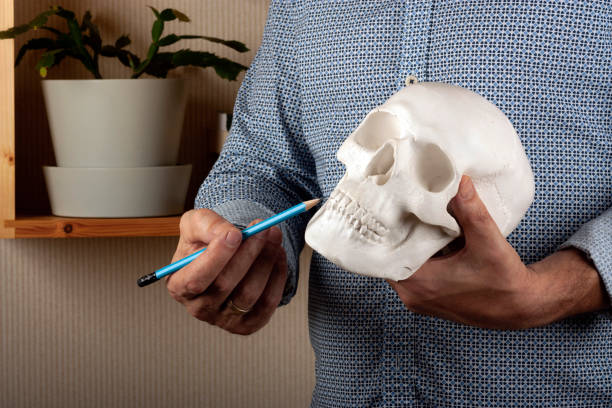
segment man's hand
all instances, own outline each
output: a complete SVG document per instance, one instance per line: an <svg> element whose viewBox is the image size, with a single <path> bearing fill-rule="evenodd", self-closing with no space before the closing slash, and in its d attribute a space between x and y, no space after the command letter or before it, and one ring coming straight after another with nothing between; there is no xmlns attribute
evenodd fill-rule
<svg viewBox="0 0 612 408"><path fill-rule="evenodd" d="M607 307L609 301L597 272L579 251L571 249L555 253L537 263L526 266L503 236L477 194L469 177L463 176L457 196L450 203L450 211L462 227L465 239L465 246L457 252L443 257L430 259L410 278L398 282L388 281L408 308L417 313L435 316L479 327L503 329L520 329L543 325L576 314L599 310Z"/></svg>
<svg viewBox="0 0 612 408"><path fill-rule="evenodd" d="M242 234L236 227L211 210L201 209L186 212L181 218L179 243L172 261L185 257L206 246L206 251L184 267L167 278L166 285L170 295L184 306L190 314L199 319L234 333L246 335L254 332L264 326L269 320L280 302L287 277L286 255L281 245L282 234L279 228L274 227L253 236L242 242Z"/></svg>

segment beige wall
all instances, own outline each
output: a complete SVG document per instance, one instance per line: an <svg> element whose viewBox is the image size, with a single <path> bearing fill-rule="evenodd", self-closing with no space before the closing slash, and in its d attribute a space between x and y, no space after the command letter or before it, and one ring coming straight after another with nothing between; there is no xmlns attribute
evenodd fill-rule
<svg viewBox="0 0 612 408"><path fill-rule="evenodd" d="M279 310L265 329L249 337L232 336L190 317L166 294L162 283L141 290L135 284L136 278L169 262L176 244L176 238L73 239L0 240L0 407L296 407L308 405L313 385L313 355L309 344L306 317L306 275L301 281L298 295L290 305ZM131 33L135 51L146 49L151 20L146 3L160 8L174 7L188 14L194 21L188 25L167 25L179 33L207 34L244 41L253 50L242 57L230 52L222 54L249 64L259 44L268 4L267 0L190 0L155 2L141 0L83 1L63 1L63 6L81 12L87 8L91 10L105 37L114 39L122 33ZM16 71L16 103L18 208L43 209L47 206L39 166L53 161L38 78L32 70L36 58L29 56ZM201 158L212 133L215 111L231 109L238 85L218 80L210 70L187 69L181 72L194 80L185 125L182 161L199 160L188 152L195 151ZM15 0L15 23L27 21L49 3L41 0ZM51 78L86 77L77 65L72 64L50 74ZM108 77L125 77L125 71L106 63L101 70ZM192 40L184 46L221 52L220 48ZM192 182L195 187L201 180L196 177Z"/></svg>

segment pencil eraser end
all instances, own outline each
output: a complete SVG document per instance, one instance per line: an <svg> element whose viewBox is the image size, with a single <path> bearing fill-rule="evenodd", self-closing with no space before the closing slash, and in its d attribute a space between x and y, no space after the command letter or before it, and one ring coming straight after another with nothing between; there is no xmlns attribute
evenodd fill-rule
<svg viewBox="0 0 612 408"><path fill-rule="evenodd" d="M156 273L152 273L142 277L137 280L137 283L139 287L143 287L148 285L158 280L159 280L155 274Z"/></svg>

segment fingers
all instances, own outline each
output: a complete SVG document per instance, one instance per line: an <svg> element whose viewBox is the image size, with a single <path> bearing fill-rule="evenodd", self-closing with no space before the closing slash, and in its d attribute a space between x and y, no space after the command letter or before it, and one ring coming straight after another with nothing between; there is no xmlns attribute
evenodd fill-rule
<svg viewBox="0 0 612 408"><path fill-rule="evenodd" d="M458 193L450 202L453 215L461 226L465 236L466 246L471 246L486 247L494 244L496 239L500 238L505 241L497 225L489 213L486 207L479 197L470 178L464 175L461 180Z"/></svg>
<svg viewBox="0 0 612 408"><path fill-rule="evenodd" d="M217 277L236 252L242 241L242 234L238 229L224 219L223 222L216 221L213 225L213 232L208 231L198 234L210 240L206 250L199 256L189 264L173 274L167 279L166 284L168 290L174 299L182 303L186 300L190 299L202 293ZM208 220L202 219L202 223Z"/></svg>
<svg viewBox="0 0 612 408"><path fill-rule="evenodd" d="M200 247L205 246L213 240L218 234L220 229L224 229L233 225L213 211L208 209L196 209L188 211L181 217L179 226L180 232L180 242L185 246L200 245ZM189 253L185 253L182 257L189 255Z"/></svg>
<svg viewBox="0 0 612 408"><path fill-rule="evenodd" d="M242 309L252 309L264 291L268 283L269 278L278 258L282 235L278 228L273 228L268 231L268 238L266 244L261 253L254 262L251 268L234 290L231 295L231 299L234 304Z"/></svg>
<svg viewBox="0 0 612 408"><path fill-rule="evenodd" d="M222 273L220 273L207 291L207 295L217 298L218 303L220 306L235 289L237 285L241 282L251 267L258 267L254 264L262 252L267 243L269 231L267 230L246 239L235 254L226 265ZM239 305L242 303L235 302Z"/></svg>
<svg viewBox="0 0 612 408"><path fill-rule="evenodd" d="M267 322L280 302L287 274L286 259L282 245L282 233L278 227L273 227L243 241L241 232L220 216L209 210L193 210L184 214L181 220L181 236L173 261L188 255L205 246L205 251L186 266L168 277L166 283L167 288L173 298L183 304L189 313L199 319L221 327L233 333L249 334L261 327ZM228 299L239 309L250 310L246 313L241 313L226 306ZM255 220L252 224L261 220Z"/></svg>
<svg viewBox="0 0 612 408"><path fill-rule="evenodd" d="M286 265L284 250L280 245L283 236L280 230L274 228L269 231L268 240L257 239L254 235L242 244L240 251L248 244L255 245L264 240L266 245L258 244L263 247L248 269L234 274L229 265L241 256L238 252L207 291L200 296L194 298L184 303L189 313L197 318L221 327L233 333L244 334L250 334L265 324L273 312L266 316L260 316L260 310L249 310L268 293L277 297L277 290L266 289L269 285L269 281L279 257L282 253L283 258L282 265ZM225 275L230 273L234 276L233 280L239 281L228 285L222 290L218 289L224 285L217 282L228 282ZM246 313L241 313L226 305L229 299L237 308L250 311ZM246 324L247 317L255 321L262 321L261 325ZM261 237L266 236L263 232L256 235ZM277 298L276 305L280 302L280 297ZM231 286L233 290L227 288Z"/></svg>
<svg viewBox="0 0 612 408"><path fill-rule="evenodd" d="M253 320L260 321L262 316L266 318L263 323L267 322L280 303L281 301L287 278L287 261L285 253L283 249L278 255L277 262L268 281L267 285L262 294L253 308L252 313L249 317Z"/></svg>
<svg viewBox="0 0 612 408"><path fill-rule="evenodd" d="M241 321L239 325L234 326L233 332L238 334L247 335L252 333L258 330L268 323L281 301L287 278L287 267L286 254L282 248L278 254L276 263L273 268L269 279L263 292L250 312L241 316Z"/></svg>

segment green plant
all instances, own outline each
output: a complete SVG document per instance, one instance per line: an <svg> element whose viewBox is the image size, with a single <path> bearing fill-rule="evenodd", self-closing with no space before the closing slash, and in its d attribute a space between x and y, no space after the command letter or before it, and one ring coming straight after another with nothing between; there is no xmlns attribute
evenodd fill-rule
<svg viewBox="0 0 612 408"><path fill-rule="evenodd" d="M212 53L185 49L174 52L160 52L161 48L174 44L183 39L202 39L229 47L239 52L245 52L249 50L244 44L237 41L228 41L213 37L194 35L180 35L170 34L162 37L165 23L176 19L182 22L190 22L189 18L177 10L168 8L160 12L153 7L149 6L156 18L152 27L152 42L144 59L125 49L131 42L128 35L121 35L113 45L103 45L98 27L93 23L91 11L86 11L80 24L75 17L75 13L59 6L51 6L50 9L40 14L27 24L16 26L4 31L0 31L0 39L8 39L31 30L44 30L55 35L55 38L44 37L32 39L22 46L17 55L15 65L16 67L28 50L46 50L39 59L35 69L45 78L49 69L57 65L66 57L78 59L95 78L102 79L99 68L99 57L114 57L132 70L131 78L137 78L145 73L155 77L165 78L170 70L182 66L213 67L220 77L234 81L240 72L248 68L228 59L219 57ZM53 14L66 20L68 31L66 33L45 25Z"/></svg>

